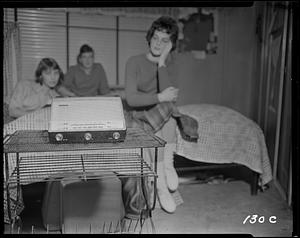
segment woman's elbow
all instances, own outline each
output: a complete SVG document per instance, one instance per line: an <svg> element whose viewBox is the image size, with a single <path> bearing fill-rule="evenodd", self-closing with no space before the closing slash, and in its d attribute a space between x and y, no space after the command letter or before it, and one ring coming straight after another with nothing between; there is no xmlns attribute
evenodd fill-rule
<svg viewBox="0 0 300 238"><path fill-rule="evenodd" d="M9 107L9 111L8 109L9 113L9 116L12 117L17 118L23 115L23 113L21 111L14 107Z"/></svg>
<svg viewBox="0 0 300 238"><path fill-rule="evenodd" d="M137 100L136 98L133 94L127 93L126 92L125 97L126 101L128 105L132 107L137 106Z"/></svg>
<svg viewBox="0 0 300 238"><path fill-rule="evenodd" d="M126 95L126 101L128 105L132 107L137 105L134 104L136 104L134 99L131 97L127 97Z"/></svg>

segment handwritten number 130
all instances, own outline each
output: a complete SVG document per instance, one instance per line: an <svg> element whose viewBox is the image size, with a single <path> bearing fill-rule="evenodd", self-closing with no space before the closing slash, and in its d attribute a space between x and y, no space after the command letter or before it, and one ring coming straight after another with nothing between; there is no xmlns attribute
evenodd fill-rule
<svg viewBox="0 0 300 238"><path fill-rule="evenodd" d="M243 224L245 224L249 219L249 223L251 224L255 224L257 222L261 223L261 224L265 222L265 216L259 216L255 214L253 215L249 215L244 219ZM276 216L270 216L267 220L268 222L273 224L277 222L276 220Z"/></svg>

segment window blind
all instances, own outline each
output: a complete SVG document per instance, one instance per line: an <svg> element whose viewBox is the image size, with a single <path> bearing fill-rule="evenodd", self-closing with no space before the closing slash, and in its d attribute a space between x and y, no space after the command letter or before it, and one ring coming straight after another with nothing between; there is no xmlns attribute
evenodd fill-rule
<svg viewBox="0 0 300 238"><path fill-rule="evenodd" d="M75 65L77 62L77 56L79 52L80 47L84 44L88 44L94 49L95 53L95 62L101 63L106 73L107 78L109 86L116 86L116 62L117 58L116 53L116 19L115 17L96 15L74 14L70 13L69 24L70 24L69 33L69 59L70 65Z"/></svg>
<svg viewBox="0 0 300 238"><path fill-rule="evenodd" d="M3 19L4 23L6 21L10 22L14 22L15 18L14 20L14 9L12 8L3 8Z"/></svg>
<svg viewBox="0 0 300 238"><path fill-rule="evenodd" d="M145 37L146 33L154 19L149 18L123 17L119 17L119 28L117 29L117 16L92 15L79 13L69 13L68 25L69 29L67 29L67 13L62 9L58 9L54 11L39 9L19 8L17 11L21 34L22 73L22 78L34 79L34 75L37 65L42 58L47 57L53 57L60 65L65 74L69 66L77 64L77 55L82 44L89 44L95 51L95 61L102 64L107 75L109 85L112 86L125 86L125 66L128 59L131 56L146 52L148 48ZM11 9L5 13L12 19L14 10Z"/></svg>
<svg viewBox="0 0 300 238"><path fill-rule="evenodd" d="M101 28L110 29L116 29L116 17L112 16L93 15L83 14L74 13L70 13L69 16L69 26L74 27L83 27L101 29Z"/></svg>
<svg viewBox="0 0 300 238"><path fill-rule="evenodd" d="M20 23L21 41L22 67L22 78L30 79L34 79L35 71L40 60L46 57L52 57L57 61L63 71L66 72L66 34L66 15L64 12L46 11L35 9L31 9L19 8L17 12L18 16L18 22Z"/></svg>
<svg viewBox="0 0 300 238"><path fill-rule="evenodd" d="M107 79L110 86L116 86L116 48L115 44L116 40L115 32L104 30L83 29L70 27L69 36L69 45L70 65L74 65L77 64L77 56L79 52L81 45L86 44L90 45L94 49L95 53L95 62L101 63L106 73Z"/></svg>
<svg viewBox="0 0 300 238"><path fill-rule="evenodd" d="M134 30L138 31L147 32L150 27L152 23L156 18L151 18L133 17L120 17L119 20L119 29L122 30Z"/></svg>

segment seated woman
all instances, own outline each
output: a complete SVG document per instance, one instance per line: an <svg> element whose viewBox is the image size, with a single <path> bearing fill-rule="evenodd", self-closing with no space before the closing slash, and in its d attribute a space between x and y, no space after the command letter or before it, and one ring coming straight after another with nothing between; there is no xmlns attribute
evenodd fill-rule
<svg viewBox="0 0 300 238"><path fill-rule="evenodd" d="M89 45L85 44L81 46L80 51L77 58L77 65L71 66L65 76L63 84L65 88L59 87L58 90L62 95L68 96L76 96L80 97L85 96L91 96L106 95L110 93L110 91L107 80L106 74L102 65L94 62L94 50ZM65 91L66 88L73 93L71 95Z"/></svg>
<svg viewBox="0 0 300 238"><path fill-rule="evenodd" d="M125 89L127 104L132 107L130 117L145 129L149 128L153 132L167 142L166 147L159 151L158 155L157 172L158 176L157 181L157 194L161 206L166 212L173 213L176 209L176 204L169 191L175 191L178 186L178 177L173 164L173 154L176 148L176 126L178 125L182 132L188 132L185 138L192 141L198 139L197 130L197 123L187 116L180 114L175 104L178 94L178 89L176 88L177 72L176 60L171 53L176 47L176 43L178 35L178 27L175 20L169 17L164 16L154 21L146 36L149 47L149 51L145 53L129 58L126 65L125 83L126 83Z"/></svg>
<svg viewBox="0 0 300 238"><path fill-rule="evenodd" d="M43 58L40 62L35 72L35 80L22 80L18 82L15 88L12 96L9 103L9 115L12 117L17 118L26 114L42 108L47 105L50 105L54 97L61 96L56 92L56 87L62 83L63 79L63 73L59 65L54 59L50 58ZM66 94L68 91L66 88L65 90Z"/></svg>
<svg viewBox="0 0 300 238"><path fill-rule="evenodd" d="M62 83L63 79L63 73L60 67L56 61L52 58L43 58L39 63L35 72L35 80L22 80L18 82L14 90L8 106L8 110L11 117L21 120L29 114L39 110L46 106L51 104L53 97L61 96L56 92L56 87ZM16 200L17 196L16 187L12 187L10 192L11 204L16 207L16 214L12 214L12 219L17 219L20 214L24 208L21 189L21 200ZM10 127L4 128L4 131L12 132L11 128L23 130L26 129L22 123L20 125L17 123L18 128ZM10 222L8 214L7 206L5 202L4 210L5 210L4 216L4 220L7 224ZM4 189L4 197L6 200L6 192ZM71 93L65 88L65 92ZM35 123L34 127L39 123ZM9 123L14 123L14 121Z"/></svg>

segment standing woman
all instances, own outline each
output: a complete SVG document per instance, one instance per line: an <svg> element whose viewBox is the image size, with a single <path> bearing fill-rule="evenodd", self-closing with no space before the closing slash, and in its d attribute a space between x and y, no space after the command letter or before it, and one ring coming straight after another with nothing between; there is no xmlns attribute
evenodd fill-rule
<svg viewBox="0 0 300 238"><path fill-rule="evenodd" d="M74 94L72 95L67 94L69 93L65 93L65 89L60 87L58 90L62 95L67 96L79 96L77 97L86 96L91 96L106 95L110 93L110 91L107 80L106 74L103 67L100 63L94 63L94 52L93 48L86 44L81 46L79 53L77 57L77 64L70 67L66 75L65 74L65 79L63 85Z"/></svg>
<svg viewBox="0 0 300 238"><path fill-rule="evenodd" d="M54 97L61 96L57 93L56 88L63 82L63 73L60 67L56 61L52 58L43 58L40 62L35 72L35 80L22 80L18 82L15 88L9 104L9 115L12 117L17 118L26 114L42 108L47 105L50 105ZM65 89L66 93L68 91Z"/></svg>
<svg viewBox="0 0 300 238"><path fill-rule="evenodd" d="M126 84L125 89L127 104L132 107L133 111L132 116L139 120L136 116L143 114L149 119L157 117L152 114L161 110L156 110L157 106L164 105L174 105L177 99L178 93L176 86L177 68L175 60L171 52L176 49L176 43L178 35L178 27L176 21L170 17L163 16L153 22L147 33L146 38L149 48L148 52L138 55L129 58L126 65L125 82ZM175 191L178 186L178 177L173 164L173 156L176 146L175 138L176 122L173 117L162 118L163 122L159 130L153 130L156 134L167 142L165 148L160 148L158 155L157 174L158 174L157 183L157 194L162 209L169 213L173 213L176 209L176 204L169 191Z"/></svg>

